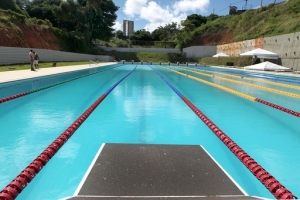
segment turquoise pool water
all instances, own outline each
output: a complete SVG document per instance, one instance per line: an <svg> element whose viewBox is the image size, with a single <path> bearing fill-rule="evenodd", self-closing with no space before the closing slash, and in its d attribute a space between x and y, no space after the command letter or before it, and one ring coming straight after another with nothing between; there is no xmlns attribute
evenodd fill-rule
<svg viewBox="0 0 300 200"><path fill-rule="evenodd" d="M249 195L274 198L269 192L227 148L212 132L149 66L143 65L138 65L136 70L115 88L22 192L17 199L58 199L73 195L77 187L102 143L180 144L191 144L202 145ZM21 92L27 91L90 73L99 71L99 73L79 79L44 90L4 103L0 104L0 188L4 188L13 179L88 108L93 103L113 85L132 70L136 65L122 65L118 67L112 66L42 78L0 85L0 98ZM151 66L156 70L241 147L253 158L286 187L299 197L300 193L300 154L300 143L299 118L207 85L177 74L159 66ZM238 84L190 73L199 78L240 91L299 112L299 99L248 87ZM299 94L300 89L287 90ZM279 90L279 86L265 85ZM184 69L171 68L184 72ZM204 69L193 69L200 71Z"/></svg>

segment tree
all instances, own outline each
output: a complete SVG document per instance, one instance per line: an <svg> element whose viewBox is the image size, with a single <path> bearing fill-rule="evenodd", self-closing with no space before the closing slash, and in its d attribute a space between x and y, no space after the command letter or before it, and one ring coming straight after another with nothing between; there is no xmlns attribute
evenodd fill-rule
<svg viewBox="0 0 300 200"><path fill-rule="evenodd" d="M176 40L177 35L179 30L178 27L177 23L173 22L170 24L168 24L163 27L161 26L154 30L151 35L152 35L152 39L155 41L172 41Z"/></svg>
<svg viewBox="0 0 300 200"><path fill-rule="evenodd" d="M90 41L98 39L105 41L107 41L114 36L113 32L114 30L112 27L117 17L116 12L119 8L114 4L112 0L77 0L77 4L81 7L77 9L76 13L73 13L73 17L78 18L77 20L80 26L78 29L83 32L90 34Z"/></svg>
<svg viewBox="0 0 300 200"><path fill-rule="evenodd" d="M168 41L174 41L176 39L177 35L179 29L177 27L177 23L173 22L171 24L167 24L164 28L163 36L162 34L161 36L161 40Z"/></svg>
<svg viewBox="0 0 300 200"><path fill-rule="evenodd" d="M22 12L18 6L14 1L15 0L0 0L0 9L7 10L11 10L19 13L23 13Z"/></svg>
<svg viewBox="0 0 300 200"><path fill-rule="evenodd" d="M181 25L184 26L185 29L192 30L198 27L207 22L207 18L201 15L193 14L191 15L190 15L186 18L187 19L182 21Z"/></svg>
<svg viewBox="0 0 300 200"><path fill-rule="evenodd" d="M15 0L15 2L21 9L25 9L28 4L30 4L30 1L28 0Z"/></svg>
<svg viewBox="0 0 300 200"><path fill-rule="evenodd" d="M183 48L187 46L192 40L192 35L190 31L187 31L183 29L181 30L180 31L177 37L177 42L178 48L182 49Z"/></svg>
<svg viewBox="0 0 300 200"><path fill-rule="evenodd" d="M92 5L93 10L90 10L89 17L89 27L91 30L92 35L92 39L100 39L106 41L107 41L115 35L113 33L114 29L112 28L114 25L114 23L117 18L116 11L120 8L116 6L112 0L102 0L102 2L100 5L95 2L99 2L96 0L91 0L90 5Z"/></svg>
<svg viewBox="0 0 300 200"><path fill-rule="evenodd" d="M143 30L139 30L130 35L130 40L139 40L148 41L152 41L152 38L150 32L142 29Z"/></svg>
<svg viewBox="0 0 300 200"><path fill-rule="evenodd" d="M154 41L160 41L161 40L161 36L162 36L164 31L164 27L161 26L157 28L151 33L152 39Z"/></svg>
<svg viewBox="0 0 300 200"><path fill-rule="evenodd" d="M58 25L58 27L65 30L69 32L74 31L85 32L83 31L87 29L86 20L86 16L84 12L84 8L77 3L72 0L68 0L64 2L63 2L57 7L53 9L53 13L55 17L55 22L51 22Z"/></svg>
<svg viewBox="0 0 300 200"><path fill-rule="evenodd" d="M212 21L218 18L219 16L215 14L211 14L207 17L207 21Z"/></svg>
<svg viewBox="0 0 300 200"><path fill-rule="evenodd" d="M48 20L54 25L52 26L58 26L58 22L57 18L55 14L55 9L56 11L58 7L63 1L61 0L34 0L30 3L27 3L25 8L30 17L34 17L39 19Z"/></svg>
<svg viewBox="0 0 300 200"><path fill-rule="evenodd" d="M128 38L124 33L123 31L119 30L115 32L115 37L123 40L128 39Z"/></svg>
<svg viewBox="0 0 300 200"><path fill-rule="evenodd" d="M87 41L91 42L96 39L107 41L114 36L113 32L114 30L112 27L117 17L116 12L118 8L113 2L112 0L34 0L25 8L30 16L45 20L46 18L54 25L52 26L58 27L68 32L79 32L84 36Z"/></svg>

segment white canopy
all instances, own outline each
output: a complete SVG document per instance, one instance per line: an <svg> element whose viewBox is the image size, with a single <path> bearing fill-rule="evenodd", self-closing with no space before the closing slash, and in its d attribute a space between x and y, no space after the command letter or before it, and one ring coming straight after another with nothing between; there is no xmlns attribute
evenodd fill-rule
<svg viewBox="0 0 300 200"><path fill-rule="evenodd" d="M265 62L249 66L244 67L244 69L260 70L267 71L273 71L277 70L284 71L291 70L290 68L284 67L267 61Z"/></svg>
<svg viewBox="0 0 300 200"><path fill-rule="evenodd" d="M215 55L211 56L214 57L230 57L230 56L222 52L220 53L219 53Z"/></svg>
<svg viewBox="0 0 300 200"><path fill-rule="evenodd" d="M241 55L239 56L257 56L259 58L276 59L278 59L278 54L277 54L273 52L269 51L259 48L255 49L254 50L239 54Z"/></svg>

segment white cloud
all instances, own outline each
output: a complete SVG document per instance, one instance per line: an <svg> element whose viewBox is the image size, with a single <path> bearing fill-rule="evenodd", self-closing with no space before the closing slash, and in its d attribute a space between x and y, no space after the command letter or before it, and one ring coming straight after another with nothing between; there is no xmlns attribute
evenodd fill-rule
<svg viewBox="0 0 300 200"><path fill-rule="evenodd" d="M186 14L182 14L180 15L175 17L174 15L171 19L169 18L162 18L164 17L160 18L163 20L155 22L150 20L148 21L150 22L145 25L145 29L151 32L156 29L156 28L160 26L164 26L168 24L172 24L170 23L175 22L179 25L182 20L186 19L187 15Z"/></svg>
<svg viewBox="0 0 300 200"><path fill-rule="evenodd" d="M179 25L182 20L186 19L186 17L192 13L197 13L198 10L201 13L205 13L209 5L209 0L181 0L175 1L172 5L168 5L163 7L158 3L154 0L126 0L125 5L123 11L126 15L132 18L136 21L141 19L150 22L145 25L145 29L149 30L150 32L156 29L157 27L172 23L173 22L177 22Z"/></svg>
<svg viewBox="0 0 300 200"><path fill-rule="evenodd" d="M167 21L165 20L173 17L172 13L170 13L170 11L166 9L164 9L155 2L154 1L150 1L147 6L142 7L139 14L140 18L147 20L148 20L151 22L158 22Z"/></svg>
<svg viewBox="0 0 300 200"><path fill-rule="evenodd" d="M130 16L133 17L136 15L139 15L140 13L141 8L145 6L147 4L147 0L126 0L125 7L124 5L123 11L125 14Z"/></svg>
<svg viewBox="0 0 300 200"><path fill-rule="evenodd" d="M121 30L122 28L122 24L120 22L116 21L114 26L112 28L116 30Z"/></svg>
<svg viewBox="0 0 300 200"><path fill-rule="evenodd" d="M173 6L174 12L175 15L179 13L183 13L188 12L190 11L195 12L199 10L200 12L205 13L210 3L210 0L181 0L176 2L175 2Z"/></svg>
<svg viewBox="0 0 300 200"><path fill-rule="evenodd" d="M145 20L149 22L149 23L145 25L145 28L150 31L152 31L157 28L157 27L166 25L167 24L173 22L180 22L180 19L178 19L178 16L174 16L173 13L171 13L169 9L165 9L158 5L156 2L152 1L148 3L148 5L143 7L139 16L140 18Z"/></svg>

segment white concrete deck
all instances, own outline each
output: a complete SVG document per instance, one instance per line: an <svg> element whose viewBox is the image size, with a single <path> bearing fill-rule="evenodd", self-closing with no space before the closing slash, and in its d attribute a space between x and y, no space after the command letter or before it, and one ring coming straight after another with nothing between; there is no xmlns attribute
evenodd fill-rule
<svg viewBox="0 0 300 200"><path fill-rule="evenodd" d="M39 70L35 71L31 71L29 65L27 70L20 70L4 72L0 72L0 83L2 83L25 79L38 77L56 74L74 71L85 69L95 68L97 67L115 64L116 63L110 62L106 62L108 63L97 63L81 65L69 66L54 67L46 68L42 68Z"/></svg>
<svg viewBox="0 0 300 200"><path fill-rule="evenodd" d="M271 71L255 70L249 70L241 68L236 67L220 66L212 66L212 67L224 69L228 68L229 69L233 70L237 70L241 71L242 70L246 72L259 73L271 74L278 75L291 76L296 77L300 77L300 71Z"/></svg>
<svg viewBox="0 0 300 200"><path fill-rule="evenodd" d="M30 70L30 66L28 66L28 69L24 70L9 71L5 72L0 72L0 83L10 82L13 81L44 76L62 73L74 71L78 70L94 68L102 66L112 65L116 63L113 62L109 62L105 63L95 63L82 65L68 66L53 67L45 68L40 68L42 69L36 71L32 71ZM284 75L289 76L300 77L300 74L298 74L290 72L272 72L256 71L252 70L252 71L247 70L250 72L268 73L269 74ZM214 67L219 68L223 68L225 67L221 67L215 66ZM231 68L229 69L236 70L238 69Z"/></svg>

